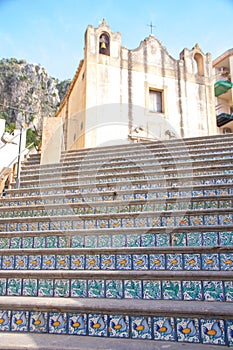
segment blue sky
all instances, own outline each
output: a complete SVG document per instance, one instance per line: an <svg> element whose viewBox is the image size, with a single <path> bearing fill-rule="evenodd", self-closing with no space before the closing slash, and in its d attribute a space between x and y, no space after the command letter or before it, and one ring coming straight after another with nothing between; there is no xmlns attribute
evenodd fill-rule
<svg viewBox="0 0 233 350"><path fill-rule="evenodd" d="M210 52L215 59L223 52L233 47L233 0L117 0L13 0L0 0L0 58L7 58L14 57L18 59L24 58L30 63L39 63L46 69L49 75L60 79L73 78L79 62L83 57L84 35L86 28L90 24L97 28L99 22L105 17L112 30L121 32L123 45L131 49L137 48L141 41L150 34L150 29L147 25L152 21L155 26L154 33L175 59L179 59L179 54L185 46L190 49L197 43L205 53Z"/></svg>

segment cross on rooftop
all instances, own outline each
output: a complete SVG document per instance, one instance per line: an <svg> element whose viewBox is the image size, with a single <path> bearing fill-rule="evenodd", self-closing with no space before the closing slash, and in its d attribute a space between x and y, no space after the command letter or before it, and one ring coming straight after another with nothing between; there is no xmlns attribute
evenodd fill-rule
<svg viewBox="0 0 233 350"><path fill-rule="evenodd" d="M153 28L157 27L155 26L154 26L152 22L148 25L146 26L149 26L151 29L151 36L153 33Z"/></svg>

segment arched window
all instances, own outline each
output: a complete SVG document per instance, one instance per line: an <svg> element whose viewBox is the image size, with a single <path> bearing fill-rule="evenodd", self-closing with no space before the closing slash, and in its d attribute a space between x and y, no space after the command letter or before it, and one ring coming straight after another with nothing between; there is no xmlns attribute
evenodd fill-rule
<svg viewBox="0 0 233 350"><path fill-rule="evenodd" d="M99 42L99 53L102 54L110 56L110 39L108 34L107 33L103 33L100 35Z"/></svg>
<svg viewBox="0 0 233 350"><path fill-rule="evenodd" d="M199 53L195 53L194 58L194 59L196 62L197 69L196 74L197 72L198 76L204 76L204 67L203 56Z"/></svg>

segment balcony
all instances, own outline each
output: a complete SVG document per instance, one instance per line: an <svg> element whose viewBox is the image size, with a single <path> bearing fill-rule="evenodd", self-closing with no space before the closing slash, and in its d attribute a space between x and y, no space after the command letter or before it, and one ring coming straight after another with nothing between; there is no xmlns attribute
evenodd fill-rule
<svg viewBox="0 0 233 350"><path fill-rule="evenodd" d="M223 126L228 123L232 121L233 121L233 115L231 114L226 113L222 113L216 116L217 120L217 126L219 127Z"/></svg>
<svg viewBox="0 0 233 350"><path fill-rule="evenodd" d="M227 80L221 80L217 81L214 85L215 93L216 98L217 97L225 93L230 89L232 88L233 84L232 85L231 81Z"/></svg>

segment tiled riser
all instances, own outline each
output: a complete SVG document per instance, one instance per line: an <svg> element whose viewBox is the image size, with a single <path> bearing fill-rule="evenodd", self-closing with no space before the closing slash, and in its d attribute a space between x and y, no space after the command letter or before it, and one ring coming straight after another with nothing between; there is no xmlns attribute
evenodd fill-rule
<svg viewBox="0 0 233 350"><path fill-rule="evenodd" d="M0 266L2 270L60 270L120 270L133 270L137 271L144 270L160 270L179 271L183 270L192 271L198 271L202 270L207 271L233 271L233 253L208 253L204 254L194 253L187 254L183 253L175 253L167 254L163 253L147 254L141 254L105 254L87 255L83 254L65 255L46 254L24 255L4 255L0 257Z"/></svg>
<svg viewBox="0 0 233 350"><path fill-rule="evenodd" d="M86 280L78 279L54 279L50 278L44 279L30 278L32 279L10 278L0 278L0 296L21 296L58 297L87 298L134 299L167 300L187 300L222 301L233 302L233 281L201 281L193 280L175 281L165 280L161 281L145 280L125 280L113 279L109 280L97 279Z"/></svg>
<svg viewBox="0 0 233 350"><path fill-rule="evenodd" d="M185 180L185 183L190 182L190 185L220 184L229 184L233 183L232 177L227 177L216 179L206 178L193 178L191 174L191 176L185 176L184 181L178 177L179 176L165 177L162 174L160 178L158 176L156 180L149 180L138 178L140 179L128 180L127 182L123 179L127 184L121 185L122 179L121 181L117 181L112 185L107 184L104 186L106 182L96 182L92 183L92 187L96 185L98 188L93 187L95 191L107 191L114 190L117 185L120 190L136 190L140 188L145 188L151 189L160 187L164 187L165 182L178 182L178 186L183 184ZM73 176L70 181L65 178L64 180L60 178L50 182L36 181L28 181L28 183L21 182L21 188L36 188L41 186L46 187L56 186L79 185L84 186L83 192L88 191L89 193L90 188L85 186L87 185L85 180L79 180L77 176L75 181L71 181L75 178ZM147 181L147 183L139 184L141 183L135 184L130 181ZM221 176L227 176L226 174ZM97 185L101 185L101 189L99 186Z"/></svg>
<svg viewBox="0 0 233 350"><path fill-rule="evenodd" d="M159 316L138 316L113 314L73 313L29 311L19 310L8 311L0 310L0 331L42 333L98 336L103 337L161 340L223 345L233 345L233 320L194 318L179 318Z"/></svg>
<svg viewBox="0 0 233 350"><path fill-rule="evenodd" d="M193 210L197 209L224 208L233 208L232 199L226 200L221 199L217 200L207 200L191 201L186 199L186 201L176 200L178 201L169 202L167 199L164 204L162 200L160 203L151 203L147 201L146 203L142 204L114 205L114 203L106 203L105 206L98 206L94 204L89 204L76 207L74 205L70 206L66 203L67 204L64 208L60 208L46 209L48 208L39 209L21 208L21 210L15 210L12 208L9 210L0 211L1 218L20 217L50 216L80 214L80 215L87 214L104 213L102 214L111 213L134 212L161 211L190 209Z"/></svg>
<svg viewBox="0 0 233 350"><path fill-rule="evenodd" d="M191 232L167 234L159 233L152 234L150 233L139 235L141 234L126 234L104 235L70 235L66 236L62 235L49 235L47 232L44 236L24 237L0 237L0 249L17 249L21 248L25 249L30 248L113 248L136 247L168 247L172 246L183 247L204 246L208 247L213 246L233 246L233 231L223 232L210 231L212 232Z"/></svg>
<svg viewBox="0 0 233 350"><path fill-rule="evenodd" d="M217 185L217 188L206 189L204 188L196 190L185 190L185 189L181 191L176 189L162 190L162 188L156 185L156 192L151 192L151 189L148 189L146 184L140 185L130 193L122 193L119 191L127 191L121 186L117 186L117 198L120 200L134 200L139 198L146 199L188 197L210 196L221 195L233 194L233 190L231 186L227 187L218 186L227 183L223 180L218 183L213 183L213 185ZM75 198L72 198L71 202L78 203L91 200L92 201L97 201L116 200L113 194L104 193L100 188L84 189L60 187L58 188L28 191L22 192L19 190L16 192L11 193L11 197L27 197L29 198L35 196L40 197L35 204L44 203L47 199L42 196L57 195L64 195L69 196L69 194L76 195ZM7 198L0 203L8 203ZM64 201L69 202L69 198L65 198ZM110 188L107 192L116 190ZM21 205L20 200L16 205ZM51 203L51 199L48 199L48 203ZM208 181L207 185L211 185ZM91 192L93 195L89 196ZM144 189L145 193L142 193ZM30 200L28 202L30 205ZM22 204L26 202L22 202Z"/></svg>
<svg viewBox="0 0 233 350"><path fill-rule="evenodd" d="M209 226L218 225L233 225L233 214L217 215L202 215L184 216L183 219L181 214L180 217L158 216L157 218L155 213L154 217L140 217L125 219L118 218L114 219L96 219L78 220L70 219L66 221L63 221L56 218L51 218L51 221L45 220L39 222L19 223L21 222L5 223L0 223L0 232L7 231L11 232L18 231L34 231L41 230L39 231L50 230L72 230L95 229L120 228L145 228L145 229L158 227L189 226L193 227L203 225Z"/></svg>

